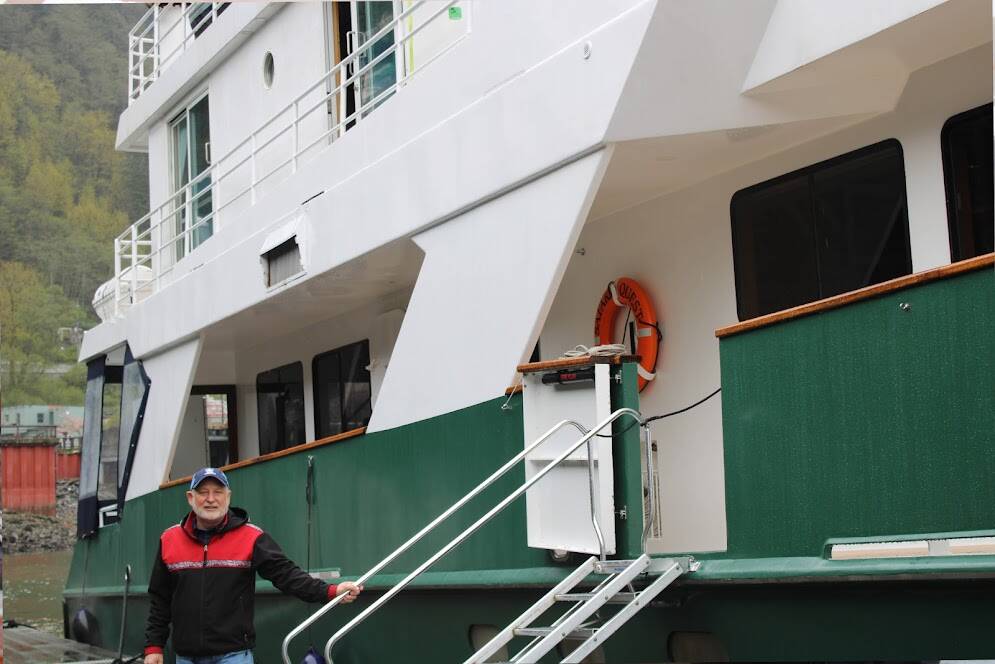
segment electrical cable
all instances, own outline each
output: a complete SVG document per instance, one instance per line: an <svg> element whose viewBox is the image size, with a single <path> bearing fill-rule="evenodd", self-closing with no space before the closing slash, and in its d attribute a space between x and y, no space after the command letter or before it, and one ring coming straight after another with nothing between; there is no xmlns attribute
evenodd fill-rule
<svg viewBox="0 0 995 664"><path fill-rule="evenodd" d="M652 416L643 420L642 424L646 425L653 421L668 418L688 411L698 406L707 401L716 395L721 391L721 387L694 403L681 409L659 415ZM638 423L636 420L632 420L624 429L616 433L608 434L596 434L597 437L608 438L613 438L621 435L625 433Z"/></svg>

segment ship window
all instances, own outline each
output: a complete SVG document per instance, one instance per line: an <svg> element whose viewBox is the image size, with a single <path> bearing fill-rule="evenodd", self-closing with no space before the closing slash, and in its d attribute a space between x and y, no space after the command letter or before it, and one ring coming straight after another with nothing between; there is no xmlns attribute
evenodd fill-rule
<svg viewBox="0 0 995 664"><path fill-rule="evenodd" d="M190 9L188 15L190 26L194 31L195 38L200 36L213 22L215 16L220 16L228 7L230 3L194 3Z"/></svg>
<svg viewBox="0 0 995 664"><path fill-rule="evenodd" d="M121 414L121 391L122 367L107 365L105 369L105 380L102 392L101 418L100 455L97 498L101 506L111 503L116 503L118 498L118 464Z"/></svg>
<svg viewBox="0 0 995 664"><path fill-rule="evenodd" d="M315 438L322 438L368 425L371 414L371 387L369 366L369 340L364 340L315 356L312 363L315 422Z"/></svg>
<svg viewBox="0 0 995 664"><path fill-rule="evenodd" d="M305 429L303 383L303 366L300 361L257 374L256 384L259 443L260 454L266 454L305 443Z"/></svg>
<svg viewBox="0 0 995 664"><path fill-rule="evenodd" d="M210 156L209 98L205 94L175 117L170 124L170 133L172 165L173 206L171 224L175 239L174 243L175 259L179 259L213 235L213 189L211 185Z"/></svg>
<svg viewBox="0 0 995 664"><path fill-rule="evenodd" d="M275 64L274 57L271 52L267 52L264 57L263 70L264 86L268 89L272 87L275 73Z"/></svg>
<svg viewBox="0 0 995 664"><path fill-rule="evenodd" d="M732 198L731 207L733 254L739 320L744 320L846 292L912 273L903 157L900 144L894 138L738 191Z"/></svg>
<svg viewBox="0 0 995 664"><path fill-rule="evenodd" d="M951 117L943 126L941 137L951 253L952 261L963 260L995 251L995 215L993 203L993 146L992 139L993 107L991 103Z"/></svg>
<svg viewBox="0 0 995 664"><path fill-rule="evenodd" d="M85 399L79 499L77 510L77 535L86 538L99 528L120 519L148 395L150 383L140 362L131 356L130 347L124 350L124 365L108 365L104 356L88 362Z"/></svg>

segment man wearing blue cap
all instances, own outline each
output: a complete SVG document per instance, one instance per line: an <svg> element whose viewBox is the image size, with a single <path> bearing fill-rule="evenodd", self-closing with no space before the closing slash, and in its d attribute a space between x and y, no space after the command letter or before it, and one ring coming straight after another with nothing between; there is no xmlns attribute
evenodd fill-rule
<svg viewBox="0 0 995 664"><path fill-rule="evenodd" d="M151 605L146 628L145 664L162 664L164 646L173 625L173 647L177 654L177 664L252 664L255 639L253 623L255 572L282 591L309 602L325 602L340 594L347 594L342 602L352 602L363 588L352 582L330 585L312 577L287 558L273 539L249 521L247 513L242 509L229 507L231 495L228 479L220 469L204 468L195 472L186 495L191 511L180 523L163 532L149 585Z"/></svg>

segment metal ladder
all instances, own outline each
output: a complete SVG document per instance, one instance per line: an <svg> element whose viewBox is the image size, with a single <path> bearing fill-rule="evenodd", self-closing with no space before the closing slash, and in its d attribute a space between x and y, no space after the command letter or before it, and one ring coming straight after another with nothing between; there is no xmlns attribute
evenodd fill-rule
<svg viewBox="0 0 995 664"><path fill-rule="evenodd" d="M591 557L464 662L464 664L480 664L488 661L518 635L534 637L529 644L508 660L508 664L535 663L558 644L567 639L578 639L583 641L561 660L561 664L578 663L605 641L683 573L695 571L700 564L688 557L655 559L645 554L634 560L601 561L596 557ZM535 620L558 603L573 604L548 627L531 627ZM606 604L622 604L621 610L594 628L585 623ZM605 578L590 592L571 592L591 574L606 574ZM625 592L636 578L642 575L657 575L643 590L636 592Z"/></svg>
<svg viewBox="0 0 995 664"><path fill-rule="evenodd" d="M584 435L452 540L416 568L330 637L324 648L325 659L332 664L331 648L349 632L402 590L421 574L478 530L582 446L587 445L592 525L599 544L600 557L593 557L546 595L554 601L571 601L577 603L565 616L558 632L535 634L537 643L515 657L533 657L511 660L518 662L534 662L562 639L586 634L591 643L587 651L593 650L682 572L691 570L691 559L669 559L671 566L645 589L626 598L627 606L609 621L587 635L581 623L607 601L623 597L618 592L640 574L653 571L660 561L653 561L645 554L634 561L607 561L605 554L605 543L597 518L594 500L593 455L591 439L622 416L632 417L643 428L648 476L652 477L649 430L639 412L630 408L619 408L590 430L571 420L560 421L376 565L357 579L356 583L363 584L394 561L430 532L490 486L560 429L571 425ZM287 634L282 643L283 664L290 664L289 644L308 627L341 602L344 595L340 595L319 609ZM592 573L608 574L603 587L599 586L596 593L567 593ZM643 552L653 515L654 494L651 482L649 489L650 514L645 522L642 536ZM511 626L512 636L530 634L526 625L521 618ZM539 616L544 609L532 614L538 604L521 616L532 616L530 622ZM468 662L484 661L478 652ZM564 662L579 661L573 652Z"/></svg>

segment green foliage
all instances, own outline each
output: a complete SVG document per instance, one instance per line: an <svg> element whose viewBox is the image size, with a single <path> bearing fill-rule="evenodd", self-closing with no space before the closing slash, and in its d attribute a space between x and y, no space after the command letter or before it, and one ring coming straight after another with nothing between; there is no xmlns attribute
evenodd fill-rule
<svg viewBox="0 0 995 664"><path fill-rule="evenodd" d="M53 365L75 363L74 349L61 346L58 333L60 327L71 327L81 321L84 315L81 308L68 300L57 286L46 285L37 271L21 263L13 262L0 262L0 358L2 356L4 401L5 405L40 403L81 404L83 393L78 370L64 376L50 372Z"/></svg>
<svg viewBox="0 0 995 664"><path fill-rule="evenodd" d="M82 403L83 369L63 370L76 361L72 350L59 346L57 328L97 323L89 303L97 287L113 275L113 238L148 209L146 156L115 152L115 120L126 104L127 33L145 10L144 6L0 6L0 327L0 367L3 371L3 403ZM58 372L50 367L63 364Z"/></svg>

